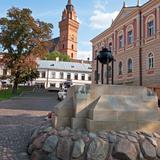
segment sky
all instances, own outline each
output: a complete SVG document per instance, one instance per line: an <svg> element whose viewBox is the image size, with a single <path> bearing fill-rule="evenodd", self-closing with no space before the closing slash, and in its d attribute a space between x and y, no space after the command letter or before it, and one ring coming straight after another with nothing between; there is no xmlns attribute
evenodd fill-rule
<svg viewBox="0 0 160 160"><path fill-rule="evenodd" d="M123 5L123 0L72 0L72 4L73 4L76 10L79 22L80 22L80 26L78 34L78 51L77 58L86 60L87 58L91 58L92 54L92 47L90 41L93 38L99 34L110 26L113 18L114 20L116 16L117 16ZM53 38L57 37L59 36L59 32L58 23L61 19L62 11L63 11L68 0L0 0L1 4L0 9L0 18L6 16L7 10L12 7L25 8L29 8L33 11L32 12L34 18L42 20L46 22L52 23L54 25L53 34ZM134 6L137 4L137 0L125 0L126 6ZM144 4L148 0L140 0L140 4Z"/></svg>

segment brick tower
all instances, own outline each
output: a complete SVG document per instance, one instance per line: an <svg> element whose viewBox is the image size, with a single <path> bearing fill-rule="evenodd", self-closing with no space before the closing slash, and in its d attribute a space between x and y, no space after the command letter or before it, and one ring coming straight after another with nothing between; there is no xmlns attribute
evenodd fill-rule
<svg viewBox="0 0 160 160"><path fill-rule="evenodd" d="M69 58L76 59L77 57L77 40L79 24L77 20L77 17L76 12L73 5L72 4L71 0L68 0L68 3L62 14L62 19L59 23L60 33L59 50L61 52L66 54L71 57Z"/></svg>

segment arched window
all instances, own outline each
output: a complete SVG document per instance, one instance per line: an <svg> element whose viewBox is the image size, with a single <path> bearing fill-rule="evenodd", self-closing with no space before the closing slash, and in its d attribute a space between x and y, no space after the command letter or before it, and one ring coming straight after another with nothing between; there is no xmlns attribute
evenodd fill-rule
<svg viewBox="0 0 160 160"><path fill-rule="evenodd" d="M128 73L132 73L133 69L132 59L130 59L132 58L128 59Z"/></svg>
<svg viewBox="0 0 160 160"><path fill-rule="evenodd" d="M153 53L149 53L148 58L148 69L153 69L154 67L154 57Z"/></svg>
<svg viewBox="0 0 160 160"><path fill-rule="evenodd" d="M134 32L133 25L129 25L127 28L127 43L128 45L132 45L134 41L134 35L133 30Z"/></svg>
<svg viewBox="0 0 160 160"><path fill-rule="evenodd" d="M112 42L110 42L109 45L109 50L112 51Z"/></svg>
<svg viewBox="0 0 160 160"><path fill-rule="evenodd" d="M73 53L71 53L71 58L73 58Z"/></svg>
<svg viewBox="0 0 160 160"><path fill-rule="evenodd" d="M118 34L119 40L118 38L119 44L119 49L123 48L124 46L124 33L122 29Z"/></svg>
<svg viewBox="0 0 160 160"><path fill-rule="evenodd" d="M122 62L119 62L119 75L122 75Z"/></svg>
<svg viewBox="0 0 160 160"><path fill-rule="evenodd" d="M128 45L134 44L133 43L133 31L131 30L129 31L128 32Z"/></svg>
<svg viewBox="0 0 160 160"><path fill-rule="evenodd" d="M119 48L123 48L124 46L124 37L125 36L121 35L119 37Z"/></svg>
<svg viewBox="0 0 160 160"><path fill-rule="evenodd" d="M72 51L74 49L74 45L72 43Z"/></svg>
<svg viewBox="0 0 160 160"><path fill-rule="evenodd" d="M148 37L150 37L154 35L154 21L152 20L150 21L148 21L147 24L147 31Z"/></svg>
<svg viewBox="0 0 160 160"><path fill-rule="evenodd" d="M151 15L147 17L146 22L146 28L147 34L146 32L147 36L147 37L151 37L154 36L155 32L155 17L152 13Z"/></svg>

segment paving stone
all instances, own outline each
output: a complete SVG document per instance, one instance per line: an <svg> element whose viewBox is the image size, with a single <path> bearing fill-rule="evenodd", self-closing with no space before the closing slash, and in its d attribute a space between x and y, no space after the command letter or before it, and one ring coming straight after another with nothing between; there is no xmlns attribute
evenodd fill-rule
<svg viewBox="0 0 160 160"><path fill-rule="evenodd" d="M51 93L44 92L42 95L42 93L31 94L24 95L23 97L12 99L13 100L0 101L0 160L30 160L26 151L27 151L28 143L32 140L30 139L31 135L37 126L44 123L44 118L48 113L51 109L52 111L54 105L58 103L56 93Z"/></svg>

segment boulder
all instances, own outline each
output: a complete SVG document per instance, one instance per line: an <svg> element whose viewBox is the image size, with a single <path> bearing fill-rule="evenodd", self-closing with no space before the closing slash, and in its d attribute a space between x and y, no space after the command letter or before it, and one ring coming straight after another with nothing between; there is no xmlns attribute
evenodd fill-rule
<svg viewBox="0 0 160 160"><path fill-rule="evenodd" d="M43 145L42 149L47 152L50 153L54 151L57 145L58 141L58 137L55 135L51 135L53 136L49 136L45 141Z"/></svg>
<svg viewBox="0 0 160 160"><path fill-rule="evenodd" d="M57 158L60 158L62 160L70 160L71 149L73 144L73 143L71 139L67 137L67 139L65 136L64 138L60 138L58 143L57 150Z"/></svg>
<svg viewBox="0 0 160 160"><path fill-rule="evenodd" d="M85 144L83 140L81 139L80 139L76 141L75 140L72 154L72 158L78 158L82 155L83 155L85 147Z"/></svg>
<svg viewBox="0 0 160 160"><path fill-rule="evenodd" d="M158 139L157 142L157 149L156 150L158 158L160 158L160 139Z"/></svg>
<svg viewBox="0 0 160 160"><path fill-rule="evenodd" d="M34 151L31 157L31 160L48 160L48 155L45 153L41 151L36 151L38 150Z"/></svg>
<svg viewBox="0 0 160 160"><path fill-rule="evenodd" d="M33 143L31 144L33 144L33 148L37 149L41 149L42 146L47 137L47 134L43 134L34 139Z"/></svg>
<svg viewBox="0 0 160 160"><path fill-rule="evenodd" d="M146 139L140 143L141 149L143 154L146 159L152 160L153 159L154 160L156 157L156 148L152 145L148 139Z"/></svg>
<svg viewBox="0 0 160 160"><path fill-rule="evenodd" d="M137 151L135 145L131 142L129 140L125 139L121 138L123 139L119 139L121 140L117 142L114 147L113 151L112 155L113 153L113 158L120 160L137 160L137 155L138 157Z"/></svg>
<svg viewBox="0 0 160 160"><path fill-rule="evenodd" d="M105 160L107 156L109 148L109 142L107 141L105 141L101 139L96 137L94 140L93 138L93 140L89 146L89 148L87 154L87 160Z"/></svg>

